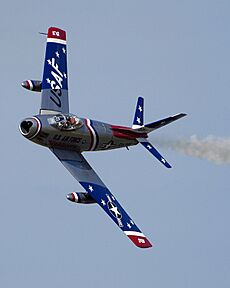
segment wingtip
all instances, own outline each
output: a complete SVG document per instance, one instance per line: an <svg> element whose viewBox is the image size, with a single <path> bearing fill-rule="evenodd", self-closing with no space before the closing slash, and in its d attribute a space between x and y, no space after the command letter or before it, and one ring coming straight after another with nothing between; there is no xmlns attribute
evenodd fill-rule
<svg viewBox="0 0 230 288"><path fill-rule="evenodd" d="M170 117L176 118L174 119L177 120L183 117L187 116L187 114L185 113L178 113Z"/></svg>
<svg viewBox="0 0 230 288"><path fill-rule="evenodd" d="M151 248L152 246L152 245L143 233L134 231L124 231L125 233L128 237L137 247L142 248Z"/></svg>
<svg viewBox="0 0 230 288"><path fill-rule="evenodd" d="M142 248L151 248L152 246L152 245L146 237L142 237L133 235L128 235L129 238L137 247Z"/></svg>

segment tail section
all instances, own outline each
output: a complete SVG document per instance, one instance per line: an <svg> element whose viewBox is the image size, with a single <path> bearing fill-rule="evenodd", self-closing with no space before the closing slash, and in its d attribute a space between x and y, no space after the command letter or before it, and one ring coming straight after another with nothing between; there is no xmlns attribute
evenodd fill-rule
<svg viewBox="0 0 230 288"><path fill-rule="evenodd" d="M67 60L66 37L66 32L58 28L50 27L48 30L47 42L45 59L43 76L42 85L42 98L40 114L61 112L64 113L69 113L68 94L67 67Z"/></svg>
<svg viewBox="0 0 230 288"><path fill-rule="evenodd" d="M144 98L140 96L139 95L136 107L136 109L133 122L132 129L141 129L139 128L143 127L144 121Z"/></svg>
<svg viewBox="0 0 230 288"><path fill-rule="evenodd" d="M175 115L166 118L144 125L144 101L143 97L140 96L138 99L133 123L132 128L132 133L137 135L136 136L136 140L140 143L167 168L171 168L171 166L166 160L152 145L152 144L147 141L147 134L153 131L171 123L187 115L184 113L179 113ZM144 135L145 139L144 137L140 135Z"/></svg>

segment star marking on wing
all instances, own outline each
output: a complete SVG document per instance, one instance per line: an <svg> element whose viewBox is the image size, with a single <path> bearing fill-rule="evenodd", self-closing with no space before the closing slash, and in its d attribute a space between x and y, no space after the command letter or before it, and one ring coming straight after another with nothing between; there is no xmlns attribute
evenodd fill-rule
<svg viewBox="0 0 230 288"><path fill-rule="evenodd" d="M50 59L47 60L47 61L50 66L51 64L52 63Z"/></svg>
<svg viewBox="0 0 230 288"><path fill-rule="evenodd" d="M92 193L94 190L92 186L90 184L88 188Z"/></svg>
<svg viewBox="0 0 230 288"><path fill-rule="evenodd" d="M120 212L119 212L117 207L113 205L112 206L114 207L110 208L110 212L111 210L115 215L116 218L120 218L121 215Z"/></svg>
<svg viewBox="0 0 230 288"><path fill-rule="evenodd" d="M62 50L65 55L66 51L66 50L63 46Z"/></svg>
<svg viewBox="0 0 230 288"><path fill-rule="evenodd" d="M108 208L109 210L113 215L115 217L118 219L121 219L122 218L122 214L119 212L118 208L114 203L109 201L108 204Z"/></svg>
<svg viewBox="0 0 230 288"><path fill-rule="evenodd" d="M140 118L138 116L136 120L138 123L139 125L141 122Z"/></svg>
<svg viewBox="0 0 230 288"><path fill-rule="evenodd" d="M127 226L130 230L131 228L131 227L130 223L127 223Z"/></svg>
<svg viewBox="0 0 230 288"><path fill-rule="evenodd" d="M59 56L58 50L55 54L56 54L57 58L59 58L60 54Z"/></svg>
<svg viewBox="0 0 230 288"><path fill-rule="evenodd" d="M147 147L150 151L152 149L151 145L148 144Z"/></svg>
<svg viewBox="0 0 230 288"><path fill-rule="evenodd" d="M102 198L101 203L104 207L106 204L106 203Z"/></svg>
<svg viewBox="0 0 230 288"><path fill-rule="evenodd" d="M138 110L141 112L142 112L142 108L139 104Z"/></svg>
<svg viewBox="0 0 230 288"><path fill-rule="evenodd" d="M47 83L49 83L50 85L51 81L49 78L48 78L46 79Z"/></svg>

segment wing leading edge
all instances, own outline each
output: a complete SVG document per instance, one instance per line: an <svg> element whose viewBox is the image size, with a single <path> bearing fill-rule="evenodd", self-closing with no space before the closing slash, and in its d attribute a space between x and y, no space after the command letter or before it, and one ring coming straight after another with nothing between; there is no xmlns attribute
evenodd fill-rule
<svg viewBox="0 0 230 288"><path fill-rule="evenodd" d="M51 150L61 162L65 167L72 175L84 188L110 217L117 225L129 238L135 245L141 248L146 248L153 247L149 241L146 237L140 230L119 203L113 195L108 189L99 177L86 160L81 153L74 151L63 150L55 148Z"/></svg>

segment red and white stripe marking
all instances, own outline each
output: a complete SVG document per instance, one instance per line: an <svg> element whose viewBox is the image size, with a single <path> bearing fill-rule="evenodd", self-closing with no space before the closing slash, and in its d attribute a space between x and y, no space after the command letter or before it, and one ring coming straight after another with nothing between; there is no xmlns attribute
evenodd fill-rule
<svg viewBox="0 0 230 288"><path fill-rule="evenodd" d="M134 231L124 231L124 232L135 245L141 248L148 248L152 247L152 245L143 233Z"/></svg>
<svg viewBox="0 0 230 288"><path fill-rule="evenodd" d="M71 194L72 194L74 201L72 201L78 203L79 199L78 200L78 196L76 192L72 192Z"/></svg>
<svg viewBox="0 0 230 288"><path fill-rule="evenodd" d="M90 146L88 150L91 151L92 151L96 148L97 138L96 133L94 129L91 125L91 120L89 119L85 119L85 123L87 128L88 128L91 138L91 142Z"/></svg>
<svg viewBox="0 0 230 288"><path fill-rule="evenodd" d="M55 27L50 27L48 30L47 42L51 42L61 44L66 44L66 33L65 31Z"/></svg>
<svg viewBox="0 0 230 288"><path fill-rule="evenodd" d="M33 91L33 84L31 80L27 80L26 82L27 88L28 89L32 91Z"/></svg>

